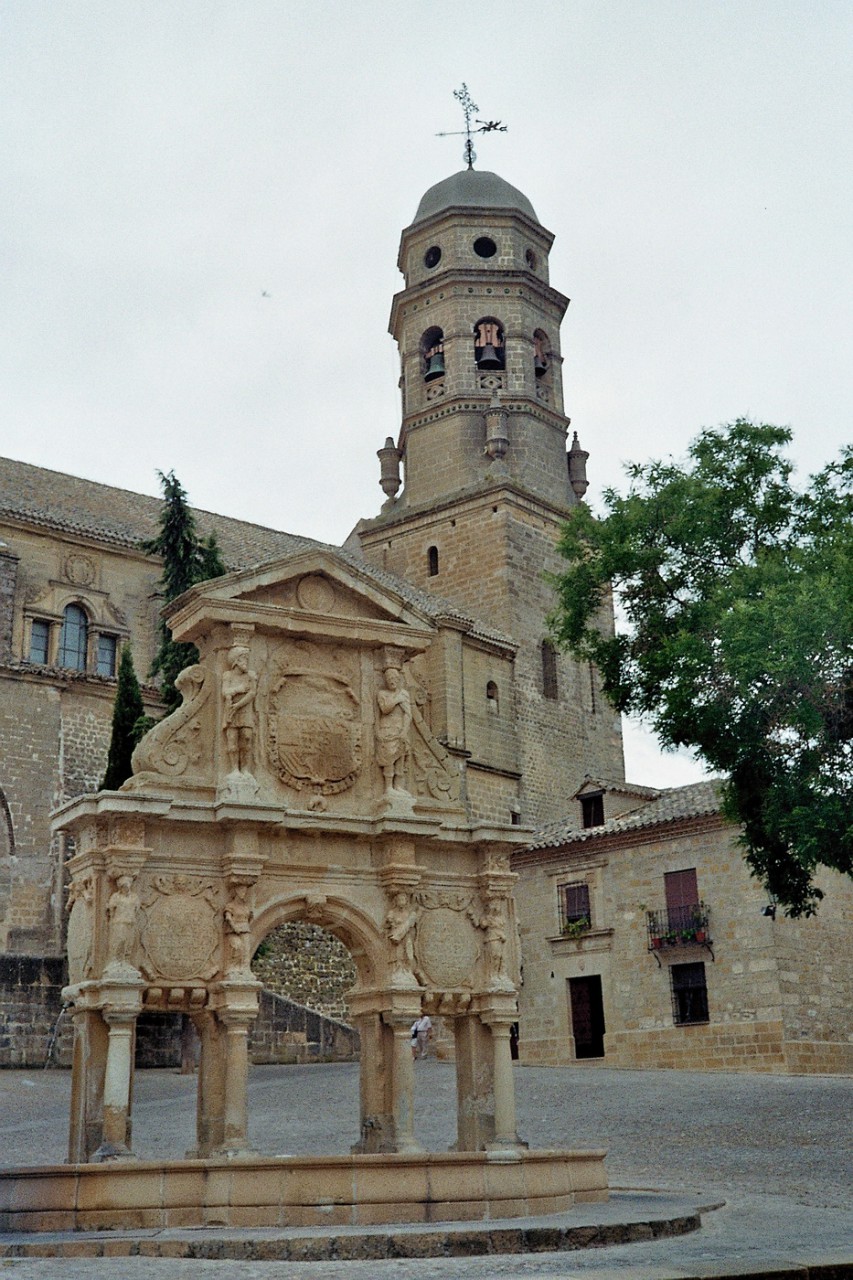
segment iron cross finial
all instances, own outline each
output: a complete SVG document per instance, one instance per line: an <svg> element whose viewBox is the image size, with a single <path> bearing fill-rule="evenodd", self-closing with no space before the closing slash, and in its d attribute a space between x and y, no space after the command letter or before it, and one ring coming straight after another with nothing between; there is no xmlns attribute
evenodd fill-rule
<svg viewBox="0 0 853 1280"><path fill-rule="evenodd" d="M476 118L475 113L480 109L471 97L467 86L464 81L460 89L453 91L453 95L459 102L462 107L465 118L465 130L439 133L435 136L461 136L464 132L466 139L463 156L469 170L473 169L473 165L476 158L472 138L472 133L507 132L507 126L498 121L484 121ZM475 117L475 123L479 128L472 128L472 117Z"/></svg>

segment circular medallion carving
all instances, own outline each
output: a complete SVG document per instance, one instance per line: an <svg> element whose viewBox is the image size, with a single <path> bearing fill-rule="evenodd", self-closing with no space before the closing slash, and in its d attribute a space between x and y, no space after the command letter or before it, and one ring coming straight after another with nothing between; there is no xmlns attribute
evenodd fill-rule
<svg viewBox="0 0 853 1280"><path fill-rule="evenodd" d="M96 567L94 561L87 556L80 553L72 553L65 560L65 573L67 580L76 585L89 586L94 582L96 574Z"/></svg>
<svg viewBox="0 0 853 1280"><path fill-rule="evenodd" d="M462 913L445 908L424 911L418 923L416 952L419 966L431 985L444 989L471 985L473 973L480 951L479 938Z"/></svg>
<svg viewBox="0 0 853 1280"><path fill-rule="evenodd" d="M301 607L312 612L323 613L331 612L334 605L336 596L334 587L330 581L319 574L311 574L302 578L298 584L296 592L298 602Z"/></svg>

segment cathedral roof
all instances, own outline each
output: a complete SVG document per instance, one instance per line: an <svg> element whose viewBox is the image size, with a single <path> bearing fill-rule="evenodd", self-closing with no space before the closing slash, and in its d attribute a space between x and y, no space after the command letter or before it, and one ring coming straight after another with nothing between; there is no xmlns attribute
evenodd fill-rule
<svg viewBox="0 0 853 1280"><path fill-rule="evenodd" d="M159 530L160 499L5 458L0 458L0 518L138 551L140 543L155 536ZM203 538L215 532L224 563L232 570L246 569L311 549L325 549L392 591L433 621L448 619L465 632L484 641L515 649L514 642L503 633L472 617L441 597L421 591L395 575L368 562L350 549L332 546L304 536L296 535L194 508L197 530Z"/></svg>
<svg viewBox="0 0 853 1280"><path fill-rule="evenodd" d="M475 209L508 210L521 212L535 222L539 221L531 202L523 193L496 174L488 171L469 169L464 169L429 188L420 201L414 220L414 224L424 221L450 208L463 207Z"/></svg>
<svg viewBox="0 0 853 1280"><path fill-rule="evenodd" d="M639 807L594 827L578 829L575 817L562 819L538 829L527 848L531 850L556 848L618 833L625 833L649 827L718 814L721 810L720 781L712 779L680 787L657 790L643 788L654 797Z"/></svg>

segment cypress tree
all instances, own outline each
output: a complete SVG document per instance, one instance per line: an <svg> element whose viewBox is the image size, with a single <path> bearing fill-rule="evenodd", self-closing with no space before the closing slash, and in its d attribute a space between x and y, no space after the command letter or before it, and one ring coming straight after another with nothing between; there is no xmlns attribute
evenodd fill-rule
<svg viewBox="0 0 853 1280"><path fill-rule="evenodd" d="M160 583L165 601L170 602L194 584L226 573L214 533L202 542L198 538L194 515L188 503L186 493L172 471L167 474L159 472L164 500L159 519L160 530L156 537L140 544L144 552L162 557L163 567ZM175 679L182 669L198 661L198 651L194 645L174 641L165 619L160 622L160 644L149 675L160 677L162 698L169 714L181 704L181 696L175 685Z"/></svg>
<svg viewBox="0 0 853 1280"><path fill-rule="evenodd" d="M117 688L113 712L111 738L105 775L101 786L101 790L117 790L132 773L131 756L137 740L135 726L144 713L143 701L138 680L136 675L129 643L122 648L118 672Z"/></svg>

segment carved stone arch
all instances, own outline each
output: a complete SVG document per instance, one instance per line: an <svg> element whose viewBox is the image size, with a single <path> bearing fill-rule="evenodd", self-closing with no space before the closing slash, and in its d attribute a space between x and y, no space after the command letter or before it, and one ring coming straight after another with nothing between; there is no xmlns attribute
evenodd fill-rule
<svg viewBox="0 0 853 1280"><path fill-rule="evenodd" d="M372 919L365 913L340 896L307 893L275 899L253 918L251 930L252 954L267 935L282 924L296 921L315 925L331 933L346 947L356 967L359 987L371 987L382 971L387 941Z"/></svg>

